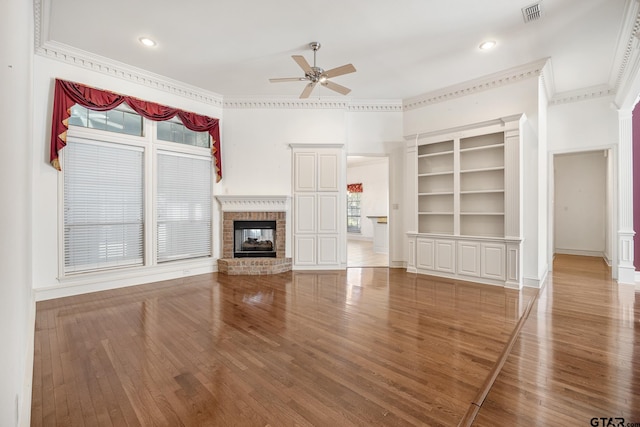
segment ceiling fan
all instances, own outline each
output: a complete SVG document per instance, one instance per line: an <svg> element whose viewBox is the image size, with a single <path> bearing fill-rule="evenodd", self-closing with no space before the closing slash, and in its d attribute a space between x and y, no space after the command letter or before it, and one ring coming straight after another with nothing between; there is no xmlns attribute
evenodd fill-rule
<svg viewBox="0 0 640 427"><path fill-rule="evenodd" d="M313 66L310 66L306 59L301 55L292 55L293 60L301 67L305 74L305 77L279 78L273 78L268 81L273 82L307 81L309 82L301 93L300 98L308 98L316 85L318 83L326 87L343 95L348 94L351 90L348 88L330 81L329 78L355 72L356 70L352 64L348 64L325 71L316 65L316 53L322 45L318 42L311 42L309 45L314 53Z"/></svg>

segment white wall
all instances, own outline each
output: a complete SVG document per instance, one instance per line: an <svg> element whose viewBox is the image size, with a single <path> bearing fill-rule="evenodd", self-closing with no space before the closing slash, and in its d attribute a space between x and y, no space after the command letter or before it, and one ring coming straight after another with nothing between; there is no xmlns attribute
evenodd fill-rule
<svg viewBox="0 0 640 427"><path fill-rule="evenodd" d="M347 154L352 155L361 155L389 153L396 147L403 147L402 131L403 117L403 113L400 111L381 112L373 111L371 112L350 112L346 115L348 150Z"/></svg>
<svg viewBox="0 0 640 427"><path fill-rule="evenodd" d="M594 99L550 106L548 110L548 150L554 152L583 151L611 146L618 143L618 117L617 112L611 105L612 97L602 97Z"/></svg>
<svg viewBox="0 0 640 427"><path fill-rule="evenodd" d="M556 155L554 159L555 181L555 252L581 255L602 256L605 250L606 183L607 179L606 169L607 161L602 150L597 151Z"/></svg>
<svg viewBox="0 0 640 427"><path fill-rule="evenodd" d="M370 240L373 240L373 222L366 216L388 216L389 184L389 175L388 158L382 158L368 157L366 162L347 167L347 184L356 183L363 183L363 192L361 196L361 232L360 237Z"/></svg>
<svg viewBox="0 0 640 427"><path fill-rule="evenodd" d="M537 267L537 273L534 279L534 284L541 286L550 268L549 263L550 256L548 255L549 247L547 240L549 235L548 225L550 216L548 200L549 196L548 169L548 101L543 79L539 79L538 84L538 95L537 148L538 165L537 172L538 179L537 206L537 238L538 242ZM527 280L526 274L524 279Z"/></svg>
<svg viewBox="0 0 640 427"><path fill-rule="evenodd" d="M0 211L0 234L2 241L0 252L0 269L2 276L0 287L0 340L2 348L0 352L0 426L29 425L30 413L34 325L35 306L31 292L31 218L32 214L31 203L31 118L32 99L31 78L32 71L33 19L32 2L20 0L3 1L0 17L0 85L2 89L2 99L0 103L0 117L3 123L2 152L4 161L0 170L0 197L3 207Z"/></svg>
<svg viewBox="0 0 640 427"><path fill-rule="evenodd" d="M224 178L216 189L217 194L242 195L291 195L292 164L290 144L308 143L313 144L346 144L345 110L341 109L271 109L239 108L225 110L222 156L223 167L225 167Z"/></svg>

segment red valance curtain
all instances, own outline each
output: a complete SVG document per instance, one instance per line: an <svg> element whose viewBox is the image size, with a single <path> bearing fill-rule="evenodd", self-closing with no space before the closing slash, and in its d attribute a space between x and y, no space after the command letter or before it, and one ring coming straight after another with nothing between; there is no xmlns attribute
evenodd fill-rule
<svg viewBox="0 0 640 427"><path fill-rule="evenodd" d="M61 170L58 157L60 151L66 144L68 121L71 115L71 107L76 103L88 109L99 111L107 111L115 108L124 102L137 113L150 120L159 121L169 120L177 115L185 126L192 131L201 132L207 131L212 136L212 153L215 169L217 182L221 181L222 175L219 128L219 119L213 118L150 102L104 90L97 89L77 83L56 79L53 110L50 156L50 162L57 170Z"/></svg>
<svg viewBox="0 0 640 427"><path fill-rule="evenodd" d="M347 191L351 193L359 193L363 192L363 187L362 183L356 183L352 184L347 184Z"/></svg>

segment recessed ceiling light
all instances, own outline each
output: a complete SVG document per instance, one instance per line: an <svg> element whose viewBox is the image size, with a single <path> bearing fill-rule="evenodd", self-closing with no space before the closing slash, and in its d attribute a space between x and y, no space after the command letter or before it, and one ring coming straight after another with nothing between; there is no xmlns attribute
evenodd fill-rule
<svg viewBox="0 0 640 427"><path fill-rule="evenodd" d="M140 37L142 38L139 38L140 43L148 47L152 47L156 46L157 43L153 40L149 38L145 37Z"/></svg>
<svg viewBox="0 0 640 427"><path fill-rule="evenodd" d="M486 41L480 44L479 48L482 50L489 50L496 46L496 42L492 40L488 41Z"/></svg>

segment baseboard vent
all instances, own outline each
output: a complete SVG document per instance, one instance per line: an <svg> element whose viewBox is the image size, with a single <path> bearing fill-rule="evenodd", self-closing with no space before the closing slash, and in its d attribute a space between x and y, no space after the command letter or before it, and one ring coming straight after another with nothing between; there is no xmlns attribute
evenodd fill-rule
<svg viewBox="0 0 640 427"><path fill-rule="evenodd" d="M522 8L523 18L525 23L526 23L540 19L541 15L541 2L538 2Z"/></svg>

